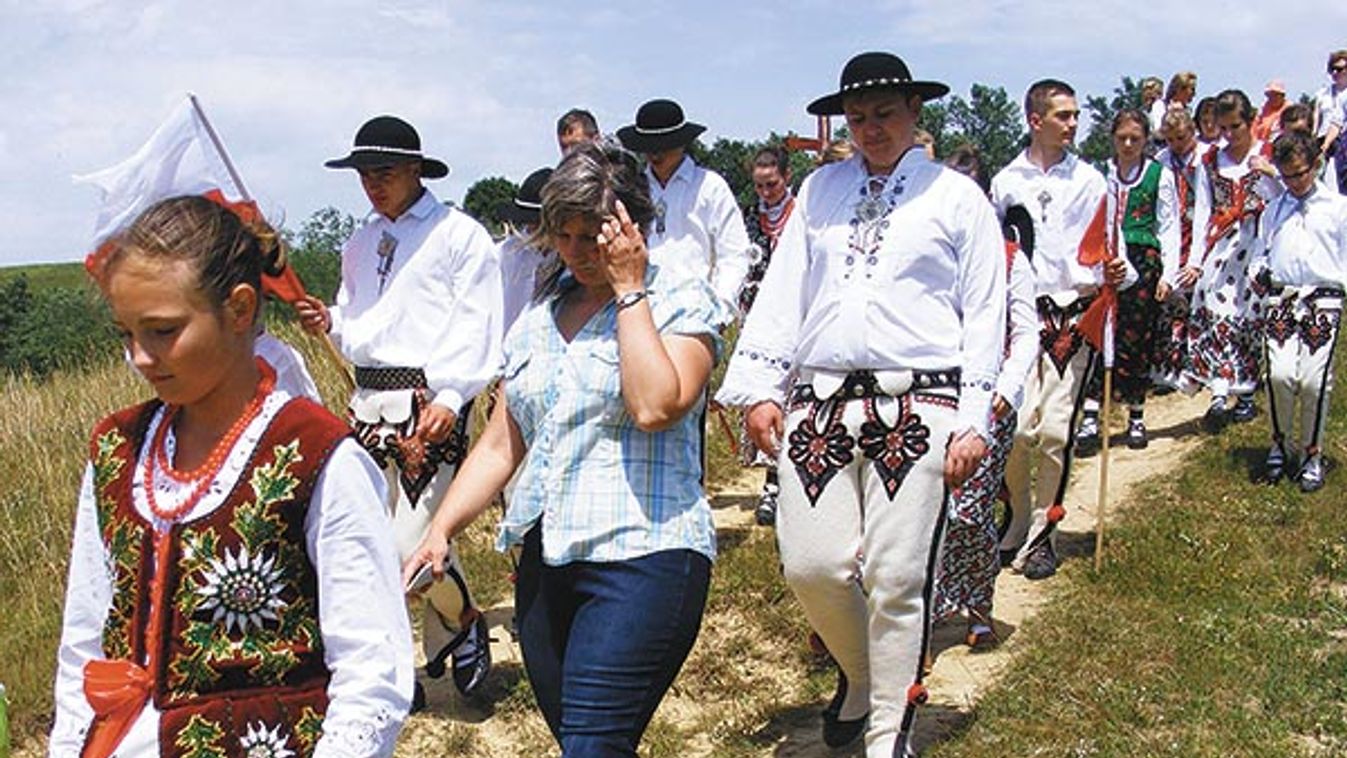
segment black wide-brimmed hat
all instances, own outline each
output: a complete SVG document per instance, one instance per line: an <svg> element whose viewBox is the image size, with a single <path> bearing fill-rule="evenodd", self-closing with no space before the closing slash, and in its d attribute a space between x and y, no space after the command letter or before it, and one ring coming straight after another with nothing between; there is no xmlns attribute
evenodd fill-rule
<svg viewBox="0 0 1347 758"><path fill-rule="evenodd" d="M384 115L373 118L360 127L355 136L353 148L346 157L326 161L324 165L329 168L369 168L418 161L421 165L421 177L429 179L442 178L450 172L445 162L425 156L422 152L419 135L409 123L397 117Z"/></svg>
<svg viewBox="0 0 1347 758"><path fill-rule="evenodd" d="M623 146L631 151L639 153L658 153L690 144L707 127L686 120L682 109L676 102L666 99L657 99L646 102L638 109L634 125L624 126L617 131L617 135Z"/></svg>
<svg viewBox="0 0 1347 758"><path fill-rule="evenodd" d="M949 87L941 82L913 80L907 65L898 56L883 52L866 52L855 56L846 64L841 74L838 92L818 98L807 106L807 113L822 116L843 114L842 100L845 95L877 88L895 88L905 93L920 95L924 102L937 99L948 93Z"/></svg>
<svg viewBox="0 0 1347 758"><path fill-rule="evenodd" d="M540 222L541 212L541 190L553 173L553 168L541 168L531 173L520 186L511 202L498 204L496 208L496 215L499 220L508 221L514 224L533 225Z"/></svg>

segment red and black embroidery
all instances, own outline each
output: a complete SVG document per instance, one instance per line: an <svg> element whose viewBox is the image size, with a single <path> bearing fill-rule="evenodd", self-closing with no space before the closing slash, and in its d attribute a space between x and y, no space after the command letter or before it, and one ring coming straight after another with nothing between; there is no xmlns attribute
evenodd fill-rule
<svg viewBox="0 0 1347 758"><path fill-rule="evenodd" d="M1267 339L1281 346L1298 331L1298 326L1294 311L1295 307L1295 301L1292 297L1267 311L1265 323L1265 332Z"/></svg>
<svg viewBox="0 0 1347 758"><path fill-rule="evenodd" d="M459 413L452 432L441 442L427 444L417 435L416 426L422 409L430 403L429 391L419 387L413 393L411 414L407 421L394 425L381 421L364 423L348 413L348 419L356 438L381 468L387 467L390 461L399 469L399 481L413 508L418 504L419 498L442 465L457 466L465 457L468 444L467 420L473 403L468 402Z"/></svg>
<svg viewBox="0 0 1347 758"><path fill-rule="evenodd" d="M902 483L915 464L930 448L930 428L924 424L920 415L912 412L911 394L897 398L898 414L892 425L887 424L876 410L877 399L872 397L864 400L866 420L861 424L859 444L862 454L873 462L890 502L894 499Z"/></svg>
<svg viewBox="0 0 1347 758"><path fill-rule="evenodd" d="M812 508L827 485L838 472L854 460L853 446L856 440L848 433L842 420L845 403L841 401L826 401L814 404L811 411L788 436L788 456L796 469ZM818 423L821 416L823 421L821 429Z"/></svg>
<svg viewBox="0 0 1347 758"><path fill-rule="evenodd" d="M1064 309L1059 307L1048 298L1042 296L1037 303L1040 320L1040 341L1044 354L1048 356L1060 376L1064 376L1067 367L1084 342L1082 335L1075 328L1075 322L1093 300L1093 298L1080 298Z"/></svg>
<svg viewBox="0 0 1347 758"><path fill-rule="evenodd" d="M1311 355L1330 343L1337 325L1339 315L1335 312L1312 311L1300 322L1300 339Z"/></svg>

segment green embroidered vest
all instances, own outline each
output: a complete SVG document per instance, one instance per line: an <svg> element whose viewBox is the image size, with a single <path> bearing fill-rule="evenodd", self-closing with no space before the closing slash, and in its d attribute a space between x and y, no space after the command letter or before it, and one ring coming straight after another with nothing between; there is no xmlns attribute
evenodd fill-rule
<svg viewBox="0 0 1347 758"><path fill-rule="evenodd" d="M1127 204L1121 224L1126 245L1139 245L1157 250L1160 244L1157 234L1158 224L1157 220L1158 190L1163 169L1158 162L1150 160L1140 181L1128 191Z"/></svg>

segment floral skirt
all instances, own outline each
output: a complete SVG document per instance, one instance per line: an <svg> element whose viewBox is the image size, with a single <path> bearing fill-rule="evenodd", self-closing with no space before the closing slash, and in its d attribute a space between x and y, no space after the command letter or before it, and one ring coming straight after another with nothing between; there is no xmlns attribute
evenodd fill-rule
<svg viewBox="0 0 1347 758"><path fill-rule="evenodd" d="M959 488L953 491L949 500L947 526L937 577L933 619L939 621L951 617L962 608L972 608L987 612L991 611L995 579L999 571L999 535L995 517L995 504L1001 493L1006 464L1014 439L1017 414L1013 412L993 423L989 449L972 476Z"/></svg>

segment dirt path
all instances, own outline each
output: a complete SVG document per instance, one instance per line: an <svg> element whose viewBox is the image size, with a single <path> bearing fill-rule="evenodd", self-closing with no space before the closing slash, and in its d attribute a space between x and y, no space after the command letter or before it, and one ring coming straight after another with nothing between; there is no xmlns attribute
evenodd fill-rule
<svg viewBox="0 0 1347 758"><path fill-rule="evenodd" d="M981 694L994 684L1024 641L1016 631L1041 608L1055 580L1033 582L1004 570L996 581L994 622L1005 643L987 652L972 654L963 643L964 623L957 619L937 627L933 638L934 668L927 682L932 697L917 721L916 747L922 751L964 723ZM1148 401L1146 416L1151 444L1141 451L1126 449L1118 421L1114 425L1109 466L1110 491L1109 514L1126 507L1132 485L1175 468L1200 441L1199 420L1206 407L1205 394L1190 398L1174 394ZM1059 548L1064 561L1092 559L1098 493L1100 456L1074 462L1073 475L1066 499L1068 513L1060 528ZM850 751L832 751L822 744L818 718L805 719L774 746L763 751L762 755L778 758L803 758L815 756L863 756L863 746ZM717 509L717 526L731 526L752 519L751 510ZM1105 534L1105 560L1107 556L1107 530Z"/></svg>
<svg viewBox="0 0 1347 758"><path fill-rule="evenodd" d="M447 678L427 682L432 712L410 718L399 741L398 756L508 756L552 754L554 748L527 690L518 647L508 632L513 608L503 604L489 611L495 668L485 701L495 705L479 706L459 699ZM1005 571L997 579L995 620L1004 644L986 653L970 654L962 643L963 625L958 619L937 628L934 638L935 665L928 683L932 697L918 721L917 748L926 748L965 722L981 694L996 681L1024 641L1016 630L1041 607L1055 580L1031 582ZM1126 507L1131 485L1146 478L1174 469L1199 441L1198 424L1206 399L1172 395L1151 400L1146 411L1151 443L1144 451L1127 450L1116 427L1110 461L1110 510ZM1076 462L1060 543L1064 560L1080 560L1092 552L1100 457ZM821 743L817 710L812 709L787 718L781 738L759 755L789 758L863 755L863 748L832 752ZM714 517L718 530L750 527L762 474L747 470L739 480L713 494ZM696 722L698 704L670 697L661 713L680 721ZM45 736L18 746L15 758L33 758L45 754ZM777 678L784 692L798 685L799 675L783 669ZM711 756L711 747L688 751L690 756Z"/></svg>

